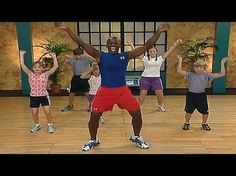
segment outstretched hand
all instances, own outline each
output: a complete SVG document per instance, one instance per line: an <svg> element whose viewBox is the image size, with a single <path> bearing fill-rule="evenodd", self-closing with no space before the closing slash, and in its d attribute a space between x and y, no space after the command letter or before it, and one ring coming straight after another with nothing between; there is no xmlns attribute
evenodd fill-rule
<svg viewBox="0 0 236 176"><path fill-rule="evenodd" d="M23 50L20 50L20 54L23 55L27 52Z"/></svg>
<svg viewBox="0 0 236 176"><path fill-rule="evenodd" d="M56 56L56 54L52 52L48 54L53 58L57 57Z"/></svg>
<svg viewBox="0 0 236 176"><path fill-rule="evenodd" d="M228 57L224 57L221 61L222 65L223 64L228 60Z"/></svg>
<svg viewBox="0 0 236 176"><path fill-rule="evenodd" d="M166 31L169 29L170 29L170 24L166 23L162 24L159 26L159 29L161 32Z"/></svg>
<svg viewBox="0 0 236 176"><path fill-rule="evenodd" d="M55 22L54 25L55 23L55 27L57 27L61 29L66 29L67 27L65 23L63 22Z"/></svg>
<svg viewBox="0 0 236 176"><path fill-rule="evenodd" d="M126 40L126 44L130 46L133 45L132 41Z"/></svg>
<svg viewBox="0 0 236 176"><path fill-rule="evenodd" d="M181 62L182 62L182 57L179 55L177 55L178 60Z"/></svg>
<svg viewBox="0 0 236 176"><path fill-rule="evenodd" d="M175 41L174 45L175 47L179 45L181 42L182 44L182 39L179 39Z"/></svg>

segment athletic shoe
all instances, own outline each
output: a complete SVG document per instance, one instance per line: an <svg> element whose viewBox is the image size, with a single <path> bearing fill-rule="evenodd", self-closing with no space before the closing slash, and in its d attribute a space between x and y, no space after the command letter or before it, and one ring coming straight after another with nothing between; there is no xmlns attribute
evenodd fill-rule
<svg viewBox="0 0 236 176"><path fill-rule="evenodd" d="M159 111L162 112L166 112L165 108L163 106L159 106Z"/></svg>
<svg viewBox="0 0 236 176"><path fill-rule="evenodd" d="M102 115L99 120L100 123L103 124L105 123L103 117L102 119Z"/></svg>
<svg viewBox="0 0 236 176"><path fill-rule="evenodd" d="M131 135L130 140L138 145L138 147L142 148L143 149L148 149L149 148L149 144L146 142L144 140L141 136L132 136Z"/></svg>
<svg viewBox="0 0 236 176"><path fill-rule="evenodd" d="M34 124L32 127L33 128L29 131L32 133L36 133L41 127L42 126Z"/></svg>
<svg viewBox="0 0 236 176"><path fill-rule="evenodd" d="M95 140L90 140L83 146L82 147L82 151L89 151L93 149L93 148L99 144L100 144L99 140L97 139Z"/></svg>
<svg viewBox="0 0 236 176"><path fill-rule="evenodd" d="M211 129L208 124L203 124L202 122L201 126L202 124L202 129L208 131L212 130Z"/></svg>
<svg viewBox="0 0 236 176"><path fill-rule="evenodd" d="M186 123L185 122L182 128L184 130L189 130L189 128L190 124Z"/></svg>
<svg viewBox="0 0 236 176"><path fill-rule="evenodd" d="M73 110L73 105L68 105L61 110L62 111L65 112L63 111L68 111Z"/></svg>
<svg viewBox="0 0 236 176"><path fill-rule="evenodd" d="M56 131L54 126L52 125L48 125L48 133L55 133L55 131Z"/></svg>

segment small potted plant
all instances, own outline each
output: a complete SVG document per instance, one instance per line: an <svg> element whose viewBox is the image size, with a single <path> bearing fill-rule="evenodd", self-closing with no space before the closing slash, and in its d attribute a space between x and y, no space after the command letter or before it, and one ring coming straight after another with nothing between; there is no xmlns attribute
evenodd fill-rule
<svg viewBox="0 0 236 176"><path fill-rule="evenodd" d="M48 52L46 52L38 59L40 60L45 64L46 70L47 68L50 69L53 65L53 60L51 57L47 57L46 55L52 52L56 54L56 56L58 56L62 53L64 52L71 51L71 50L68 44L66 44L60 43L52 39L47 39L47 43L46 43L39 45L35 45L35 47L40 47L46 50ZM49 76L49 80L53 81L52 82L52 84L50 86L53 93L59 93L61 88L61 84L59 84L59 80L58 76L63 70L62 64L59 63L61 62L58 62L59 64L58 68L53 74Z"/></svg>
<svg viewBox="0 0 236 176"><path fill-rule="evenodd" d="M193 64L194 62L199 59L202 59L207 62L210 58L210 56L213 56L214 49L217 49L217 46L215 45L214 38L212 37L204 37L206 38L201 38L194 40L187 40L178 46L179 55L182 57L183 61L183 63L189 64L192 70Z"/></svg>

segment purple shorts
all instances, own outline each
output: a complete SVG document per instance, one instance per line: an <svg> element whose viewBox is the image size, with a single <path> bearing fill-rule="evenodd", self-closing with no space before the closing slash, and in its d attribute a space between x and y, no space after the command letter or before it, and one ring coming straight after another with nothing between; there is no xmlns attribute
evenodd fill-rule
<svg viewBox="0 0 236 176"><path fill-rule="evenodd" d="M141 77L140 80L140 90L153 90L151 91L157 90L161 90L163 89L163 85L161 80L160 77Z"/></svg>
<svg viewBox="0 0 236 176"><path fill-rule="evenodd" d="M89 94L88 98L89 102L92 102L95 96L96 95Z"/></svg>

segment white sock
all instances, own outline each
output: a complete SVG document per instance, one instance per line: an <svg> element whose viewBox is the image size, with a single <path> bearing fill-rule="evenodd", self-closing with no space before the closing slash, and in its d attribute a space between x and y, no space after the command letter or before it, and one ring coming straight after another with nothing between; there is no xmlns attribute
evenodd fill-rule
<svg viewBox="0 0 236 176"><path fill-rule="evenodd" d="M51 126L52 124L53 123L48 123L48 126Z"/></svg>

